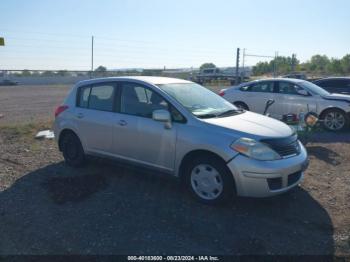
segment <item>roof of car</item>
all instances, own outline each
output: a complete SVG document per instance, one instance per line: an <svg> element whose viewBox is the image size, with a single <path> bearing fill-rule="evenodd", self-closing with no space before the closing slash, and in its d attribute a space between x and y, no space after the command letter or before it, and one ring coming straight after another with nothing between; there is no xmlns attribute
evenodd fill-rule
<svg viewBox="0 0 350 262"><path fill-rule="evenodd" d="M78 83L78 85L89 84L111 81L115 80L120 81L134 80L141 81L151 84L155 85L162 84L175 84L188 83L192 83L192 82L185 80L181 79L164 77L148 76L125 76L121 77L114 77L98 78L87 80L82 81Z"/></svg>
<svg viewBox="0 0 350 262"><path fill-rule="evenodd" d="M239 88L241 87L249 84L262 82L267 81L285 81L293 83L296 83L305 82L306 80L290 78L262 78L264 79L259 79L247 82L244 82L238 85L231 86L234 88Z"/></svg>
<svg viewBox="0 0 350 262"><path fill-rule="evenodd" d="M350 80L350 77L325 77L327 78L323 78L315 80L315 82L326 80L337 80L335 79L344 80Z"/></svg>
<svg viewBox="0 0 350 262"><path fill-rule="evenodd" d="M248 82L247 83L261 82L264 81L282 81L280 80L294 83L304 82L305 80L300 79L288 78L287 78L266 78L262 79L259 79Z"/></svg>

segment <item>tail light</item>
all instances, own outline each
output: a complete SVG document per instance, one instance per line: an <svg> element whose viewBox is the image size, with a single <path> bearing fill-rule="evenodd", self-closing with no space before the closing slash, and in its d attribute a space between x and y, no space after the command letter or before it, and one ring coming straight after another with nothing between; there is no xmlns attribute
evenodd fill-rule
<svg viewBox="0 0 350 262"><path fill-rule="evenodd" d="M58 106L55 111L55 118L67 109L70 108L66 105L60 105L62 106Z"/></svg>
<svg viewBox="0 0 350 262"><path fill-rule="evenodd" d="M224 90L221 90L219 93L220 96L224 96L225 94Z"/></svg>

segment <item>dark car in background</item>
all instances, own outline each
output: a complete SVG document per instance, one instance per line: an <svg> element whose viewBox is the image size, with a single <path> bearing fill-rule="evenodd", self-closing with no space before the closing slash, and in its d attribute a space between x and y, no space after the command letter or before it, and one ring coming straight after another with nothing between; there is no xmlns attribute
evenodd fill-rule
<svg viewBox="0 0 350 262"><path fill-rule="evenodd" d="M9 86L18 85L18 82L6 79L1 81L0 79L0 86Z"/></svg>
<svg viewBox="0 0 350 262"><path fill-rule="evenodd" d="M296 79L307 80L307 78L306 74L302 73L298 73L296 72L294 73L293 73L281 76L281 78L292 78Z"/></svg>
<svg viewBox="0 0 350 262"><path fill-rule="evenodd" d="M327 78L319 79L313 82L315 84L321 87L331 93L337 93L350 95L350 77L331 77Z"/></svg>

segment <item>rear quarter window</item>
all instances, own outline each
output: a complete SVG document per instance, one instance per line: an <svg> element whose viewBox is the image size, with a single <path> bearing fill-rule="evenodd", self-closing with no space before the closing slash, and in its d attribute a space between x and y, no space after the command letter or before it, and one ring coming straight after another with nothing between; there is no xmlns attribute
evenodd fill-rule
<svg viewBox="0 0 350 262"><path fill-rule="evenodd" d="M86 86L84 87L80 87L79 89L77 102L77 106L80 107L84 108L88 108L88 103L91 90L91 88L90 86Z"/></svg>

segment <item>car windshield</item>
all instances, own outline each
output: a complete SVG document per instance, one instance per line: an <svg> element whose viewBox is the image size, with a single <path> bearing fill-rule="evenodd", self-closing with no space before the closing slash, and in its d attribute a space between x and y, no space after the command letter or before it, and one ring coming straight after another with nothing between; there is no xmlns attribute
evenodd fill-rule
<svg viewBox="0 0 350 262"><path fill-rule="evenodd" d="M304 81L300 84L304 87L310 91L314 94L319 94L317 95L326 96L331 94L322 88L312 83L307 81Z"/></svg>
<svg viewBox="0 0 350 262"><path fill-rule="evenodd" d="M193 83L180 83L175 84L164 84L158 85L161 89L178 101L182 105L191 112L191 113L200 118L208 118L235 114L240 112L240 110L230 103L216 94L204 87L200 85Z"/></svg>

